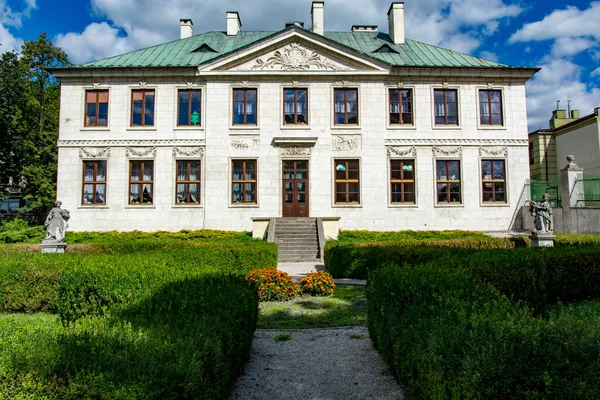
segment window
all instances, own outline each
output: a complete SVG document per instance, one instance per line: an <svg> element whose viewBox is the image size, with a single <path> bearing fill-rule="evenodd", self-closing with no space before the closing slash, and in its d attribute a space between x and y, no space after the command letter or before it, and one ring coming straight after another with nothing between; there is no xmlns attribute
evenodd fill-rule
<svg viewBox="0 0 600 400"><path fill-rule="evenodd" d="M129 197L129 204L153 204L153 161L130 161Z"/></svg>
<svg viewBox="0 0 600 400"><path fill-rule="evenodd" d="M435 125L458 125L457 98L457 90L453 89L434 89Z"/></svg>
<svg viewBox="0 0 600 400"><path fill-rule="evenodd" d="M200 174L201 164L200 160L189 160L183 161L176 161L177 166L176 179L176 204L200 204Z"/></svg>
<svg viewBox="0 0 600 400"><path fill-rule="evenodd" d="M415 204L415 181L414 160L390 160L390 167L391 177L390 181L391 187L391 204Z"/></svg>
<svg viewBox="0 0 600 400"><path fill-rule="evenodd" d="M108 126L108 98L109 94L107 89L100 91L86 91L85 94L86 109L85 114L85 127L104 127Z"/></svg>
<svg viewBox="0 0 600 400"><path fill-rule="evenodd" d="M233 125L257 125L257 89L234 89L234 102L233 107L234 111L233 120Z"/></svg>
<svg viewBox="0 0 600 400"><path fill-rule="evenodd" d="M308 101L307 89L284 89L284 122L286 125L291 124L297 124L306 125L308 121L307 107Z"/></svg>
<svg viewBox="0 0 600 400"><path fill-rule="evenodd" d="M257 204L257 173L256 160L232 160L232 203L237 204Z"/></svg>
<svg viewBox="0 0 600 400"><path fill-rule="evenodd" d="M360 204L359 160L334 160L335 178L335 204Z"/></svg>
<svg viewBox="0 0 600 400"><path fill-rule="evenodd" d="M530 165L534 165L535 163L534 142L529 142L529 163Z"/></svg>
<svg viewBox="0 0 600 400"><path fill-rule="evenodd" d="M335 109L334 123L337 125L358 125L358 89L334 89Z"/></svg>
<svg viewBox="0 0 600 400"><path fill-rule="evenodd" d="M155 90L133 90L132 95L131 126L154 126L155 96Z"/></svg>
<svg viewBox="0 0 600 400"><path fill-rule="evenodd" d="M456 160L436 160L437 202L438 204L445 203L451 204L454 203L461 204L461 193L460 170L460 161Z"/></svg>
<svg viewBox="0 0 600 400"><path fill-rule="evenodd" d="M83 178L82 201L82 205L106 205L106 177L107 161L83 161Z"/></svg>
<svg viewBox="0 0 600 400"><path fill-rule="evenodd" d="M413 123L412 89L389 89L389 124L410 125L414 124Z"/></svg>
<svg viewBox="0 0 600 400"><path fill-rule="evenodd" d="M500 90L479 90L480 116L480 125L503 125L502 110L502 95Z"/></svg>
<svg viewBox="0 0 600 400"><path fill-rule="evenodd" d="M178 126L201 126L201 90L178 90Z"/></svg>
<svg viewBox="0 0 600 400"><path fill-rule="evenodd" d="M482 195L483 193L482 201L485 203L506 203L506 188L505 165L505 160L481 160L482 182Z"/></svg>

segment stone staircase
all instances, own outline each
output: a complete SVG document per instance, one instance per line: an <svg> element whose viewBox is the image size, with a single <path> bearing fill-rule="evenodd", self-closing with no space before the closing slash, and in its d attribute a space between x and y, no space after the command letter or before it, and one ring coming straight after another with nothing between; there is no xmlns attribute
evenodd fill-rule
<svg viewBox="0 0 600 400"><path fill-rule="evenodd" d="M318 240L317 223L315 218L275 218L274 235L274 241L278 246L279 258L279 262L320 262L320 252Z"/></svg>

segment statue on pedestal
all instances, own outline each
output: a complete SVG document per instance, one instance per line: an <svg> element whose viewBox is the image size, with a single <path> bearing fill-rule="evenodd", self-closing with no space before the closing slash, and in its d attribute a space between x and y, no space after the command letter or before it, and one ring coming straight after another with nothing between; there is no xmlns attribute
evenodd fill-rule
<svg viewBox="0 0 600 400"><path fill-rule="evenodd" d="M552 233L552 222L551 207L549 203L550 197L548 193L544 193L542 202L529 201L529 210L531 214L534 218L536 233Z"/></svg>
<svg viewBox="0 0 600 400"><path fill-rule="evenodd" d="M45 221L44 226L46 230L47 234L45 239L44 239L43 243L52 242L63 242L65 235L65 231L68 226L67 222L70 217L69 211L61 208L63 202L59 201L56 201L54 206L49 213Z"/></svg>

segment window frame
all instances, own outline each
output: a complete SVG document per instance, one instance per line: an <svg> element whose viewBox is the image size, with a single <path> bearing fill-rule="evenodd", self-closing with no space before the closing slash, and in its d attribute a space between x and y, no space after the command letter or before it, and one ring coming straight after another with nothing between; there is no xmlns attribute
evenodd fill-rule
<svg viewBox="0 0 600 400"><path fill-rule="evenodd" d="M128 206L143 207L154 206L155 204L154 200L156 195L155 192L155 160L145 159L129 159L128 192ZM134 184L140 185L140 197L141 201L138 203L131 203L131 186ZM143 202L143 186L146 184L150 184L152 188L152 202ZM140 176L141 180L137 181L132 181L132 164L135 162L140 163ZM152 180L148 181L144 180L144 163L148 162L152 162Z"/></svg>
<svg viewBox="0 0 600 400"><path fill-rule="evenodd" d="M130 118L129 128L132 129L142 129L140 130L149 129L156 129L157 102L156 88L142 88L137 87L131 88L130 95L130 110L129 114ZM142 104L142 125L134 125L133 121L134 111L134 93L143 92ZM144 113L146 101L146 95L144 92L152 92L154 97L154 105L152 117L153 119L153 125L145 125L145 113Z"/></svg>
<svg viewBox="0 0 600 400"><path fill-rule="evenodd" d="M434 191L435 207L464 207L464 191L462 186L463 180L463 175L462 158L433 158L434 166ZM446 191L448 195L448 200L450 200L449 184L458 182L459 186L459 190L460 202L439 202L438 184L442 183L446 183L448 190ZM437 163L439 162L446 162L446 170L448 170L448 162L458 162L459 170L459 179L451 180L447 179L443 180L438 180L438 172Z"/></svg>
<svg viewBox="0 0 600 400"><path fill-rule="evenodd" d="M203 110L204 102L204 91L202 87L177 87L176 92L175 129L202 130L204 127L204 114ZM199 92L200 94L200 120L198 125L191 125L191 108L192 106L191 95L188 99L188 124L184 125L180 124L181 105L180 98L180 92Z"/></svg>
<svg viewBox="0 0 600 400"><path fill-rule="evenodd" d="M417 207L417 184L416 157L411 158L389 158L388 161L388 202L389 206L396 207ZM392 187L394 183L398 183L402 184L403 189L405 183L412 183L414 188L414 192L413 194L414 198L414 202L393 202L393 194L394 192ZM404 179L396 180L392 178L393 169L392 164L394 162L399 162L403 163L408 161L412 162L413 170L413 177L412 181ZM404 198L404 190L402 190L402 198ZM401 169L403 178L404 174Z"/></svg>
<svg viewBox="0 0 600 400"><path fill-rule="evenodd" d="M102 159L96 159L92 160L82 160L82 169L81 204L82 207L106 207L107 205L108 172L108 160ZM85 203L84 200L85 189L85 185L94 185L93 193L95 193L97 185L105 185L104 198L104 203L97 203L94 194L94 201L90 203ZM93 181L85 181L86 163L94 163L94 172ZM97 175L98 163L102 162L105 163L105 181L97 181Z"/></svg>
<svg viewBox="0 0 600 400"><path fill-rule="evenodd" d="M309 126L310 116L309 108L310 104L309 99L309 88L306 86L299 87L301 86L296 87L282 86L282 127L289 128L305 128ZM286 103L290 103L286 99L286 91L293 90L294 92L294 98L293 102L294 106L294 119L296 119L297 113L297 90L304 90L306 93L305 110L306 108L306 122L295 122L287 123L285 119L286 115L286 111L285 109Z"/></svg>
<svg viewBox="0 0 600 400"><path fill-rule="evenodd" d="M84 89L84 128L93 129L107 129L109 126L110 102L110 93L109 89L101 88L96 89ZM88 116L87 111L88 107L88 100L87 102L88 93L96 93L96 102L95 115L96 121L98 121L99 109L99 98L98 94L104 92L107 94L107 100L106 125L90 124L88 122Z"/></svg>
<svg viewBox="0 0 600 400"><path fill-rule="evenodd" d="M174 160L175 162L175 186L174 195L175 193L174 203L176 207L197 207L202 205L202 196L203 192L202 187L203 167L201 159L187 158L178 158ZM186 200L190 199L191 194L189 188L191 184L198 184L197 202L178 202L178 185L180 184L186 185ZM191 162L198 162L199 166L198 176L198 180L190 180L191 169L189 163ZM179 162L186 162L186 180L179 180Z"/></svg>
<svg viewBox="0 0 600 400"><path fill-rule="evenodd" d="M505 103L504 92L502 88L492 87L480 87L476 89L477 109L477 113L478 129L505 129L506 127L504 108ZM501 124L492 124L491 111L491 104L489 101L489 92L493 91L499 92L500 96L500 113ZM488 92L488 104L490 108L490 124L482 123L481 105L480 96L481 91Z"/></svg>
<svg viewBox="0 0 600 400"><path fill-rule="evenodd" d="M362 175L361 158L332 158L333 174L333 187L332 191L333 195L333 207L362 207L362 200L361 202L362 192L361 187ZM350 192L348 187L352 183L356 183L358 187L358 202L337 202L337 183L344 183L346 186L345 193L348 200ZM356 161L358 165L358 179L348 179L348 161ZM336 164L340 162L345 162L346 171L346 175L345 179L338 180L336 176Z"/></svg>
<svg viewBox="0 0 600 400"><path fill-rule="evenodd" d="M507 169L508 161L506 157L480 157L479 162L479 180L480 184L479 197L480 205L484 207L505 207L509 206L509 189L508 185L509 181L509 174ZM483 186L485 182L500 183L504 183L504 190L505 202L496 202L484 201L483 196ZM504 180L497 180L493 179L489 180L484 180L483 175L483 168L482 163L485 161L491 161L493 166L493 161L502 161L504 165Z"/></svg>
<svg viewBox="0 0 600 400"><path fill-rule="evenodd" d="M356 86L349 87L341 86L332 86L332 129L360 129L361 119L361 111L360 104L361 106L360 96L361 92L360 87ZM357 117L357 122L351 124L347 123L339 124L336 121L336 102L335 98L337 90L344 90L345 92L353 90L356 91L357 102L357 109L356 113ZM347 116L348 112L346 106L347 100L344 101L344 110L345 119L347 122ZM346 92L344 96L344 100L347 98Z"/></svg>
<svg viewBox="0 0 600 400"><path fill-rule="evenodd" d="M432 87L431 91L432 119L432 129L461 129L461 123L460 100L460 92L459 87L455 86L450 86L448 87ZM444 91L444 107L445 113L444 117L447 122L447 103L445 100L447 92L452 91L456 92L456 112L457 124L436 124L436 108L435 95L436 91Z"/></svg>
<svg viewBox="0 0 600 400"><path fill-rule="evenodd" d="M415 110L415 87L386 86L387 103L387 122L388 128L395 129L416 129ZM410 124L406 123L393 123L391 120L391 114L392 114L390 110L391 106L391 90L397 90L401 92L407 90L411 92L411 115L412 121ZM400 119L402 119L402 103L401 98L399 102L400 106Z"/></svg>
<svg viewBox="0 0 600 400"><path fill-rule="evenodd" d="M229 207L259 207L259 194L258 189L259 171L258 158L232 158L230 161L229 188ZM246 183L254 184L255 196L255 202L248 202L244 201L244 195L242 195L242 201L236 202L233 201L234 189L234 185L236 183L244 185L244 189ZM234 180L234 175L235 171L234 164L236 162L243 162L242 176L245 178L246 172L246 162L255 162L255 180L250 180L243 179L239 180ZM243 193L246 193L245 188Z"/></svg>
<svg viewBox="0 0 600 400"><path fill-rule="evenodd" d="M259 125L259 92L258 87L248 86L242 86L238 87L231 87L231 117L230 121L232 129L258 129ZM248 114L245 111L248 103L246 99L247 97L247 91L251 90L255 91L256 95L255 105L256 115L256 123L252 124L246 123L246 119ZM244 90L244 123L235 124L235 102L236 104L235 96L235 92L239 90Z"/></svg>
<svg viewBox="0 0 600 400"><path fill-rule="evenodd" d="M529 166L536 165L535 150L535 145L534 141L529 141Z"/></svg>

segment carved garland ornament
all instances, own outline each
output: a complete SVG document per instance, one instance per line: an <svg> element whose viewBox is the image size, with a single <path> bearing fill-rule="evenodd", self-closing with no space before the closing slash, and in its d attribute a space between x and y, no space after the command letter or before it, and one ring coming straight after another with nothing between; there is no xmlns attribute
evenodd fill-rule
<svg viewBox="0 0 600 400"><path fill-rule="evenodd" d="M311 153L311 148L307 147L282 147L281 150L281 155L284 156L309 156Z"/></svg>
<svg viewBox="0 0 600 400"><path fill-rule="evenodd" d="M111 154L111 150L109 147L99 148L93 149L95 148L87 148L81 147L79 151L79 154L80 158L109 158Z"/></svg>
<svg viewBox="0 0 600 400"><path fill-rule="evenodd" d="M257 59L255 64L252 68L253 70L258 69L262 70L267 69L273 69L277 66L286 71L307 71L312 68L336 71L340 69L330 61L323 58L315 52L310 52L296 43L292 43L281 51L277 51L265 61L261 59Z"/></svg>
<svg viewBox="0 0 600 400"><path fill-rule="evenodd" d="M332 136L332 149L340 151L349 150L356 150L360 149L360 136L352 136L348 137L344 136Z"/></svg>
<svg viewBox="0 0 600 400"><path fill-rule="evenodd" d="M409 156L416 157L417 155L417 151L416 147L405 148L399 147L390 146L386 146L387 150L387 153L388 157L404 157Z"/></svg>
<svg viewBox="0 0 600 400"><path fill-rule="evenodd" d="M131 147L127 147L126 152L126 157L128 158L139 157L156 157L157 152L156 147L146 148L147 149L140 148L142 149L136 149Z"/></svg>
<svg viewBox="0 0 600 400"><path fill-rule="evenodd" d="M200 158L204 157L204 148L202 147L194 147L190 148L182 147L174 147L172 153L174 158L175 157L189 157Z"/></svg>
<svg viewBox="0 0 600 400"><path fill-rule="evenodd" d="M508 148L505 146L501 147L479 147L479 155L482 156L495 156L493 157L503 156L507 157L508 155Z"/></svg>
<svg viewBox="0 0 600 400"><path fill-rule="evenodd" d="M462 147L458 146L459 147L448 147L446 148L433 146L435 147L432 147L433 156L436 157L442 157L453 156L462 157Z"/></svg>

